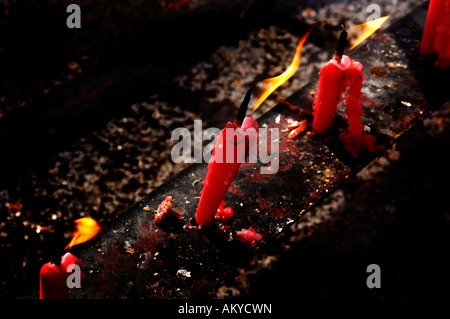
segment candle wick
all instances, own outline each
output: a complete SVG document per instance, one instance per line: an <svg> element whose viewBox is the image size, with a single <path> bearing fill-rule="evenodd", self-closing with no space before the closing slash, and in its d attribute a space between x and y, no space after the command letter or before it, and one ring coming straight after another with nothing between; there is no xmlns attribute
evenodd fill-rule
<svg viewBox="0 0 450 319"><path fill-rule="evenodd" d="M256 85L256 83L250 87L247 91L241 104L234 120L234 124L239 127L241 126L247 112L248 106L251 100L252 91Z"/></svg>
<svg viewBox="0 0 450 319"><path fill-rule="evenodd" d="M58 218L60 219L57 219L54 225L54 230L49 241L49 246L51 254L50 257L50 261L56 265L61 265L61 258L64 254L62 247L62 245L64 241L64 222L62 218Z"/></svg>
<svg viewBox="0 0 450 319"><path fill-rule="evenodd" d="M335 60L339 63L341 63L341 61L344 51L348 34L346 30L346 26L343 24L341 25L343 29L341 33L340 34L335 52L333 58Z"/></svg>
<svg viewBox="0 0 450 319"><path fill-rule="evenodd" d="M56 255L52 255L50 258L51 263L53 263L58 266L62 265L61 264L61 255L59 254L54 254Z"/></svg>

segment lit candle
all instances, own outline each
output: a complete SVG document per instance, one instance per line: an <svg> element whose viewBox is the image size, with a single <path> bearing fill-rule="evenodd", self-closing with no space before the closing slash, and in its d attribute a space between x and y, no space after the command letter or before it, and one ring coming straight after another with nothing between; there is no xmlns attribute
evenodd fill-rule
<svg viewBox="0 0 450 319"><path fill-rule="evenodd" d="M259 125L252 117L245 117L254 86L252 86L247 92L234 120L234 123L228 122L226 126L217 137L215 146L208 164L207 173L203 183L204 187L201 193L200 201L196 212L195 219L200 226L208 225L215 217L226 193L232 181L238 172L240 166L245 159L245 155L250 151L254 152L257 145ZM252 142L251 149L249 143Z"/></svg>
<svg viewBox="0 0 450 319"><path fill-rule="evenodd" d="M81 270L83 266L82 262L72 254L68 252L63 255L60 245L64 240L63 220L57 220L54 231L50 239L49 244L54 253L50 261L41 267L40 274L40 299L66 299L69 295L70 289L73 288L71 282L67 283L68 278L72 275L72 269L68 269L69 266L76 265L80 266L79 273L79 280L83 279L85 275ZM70 249L73 245L77 245L85 242L95 237L100 232L101 228L96 221L89 217L86 217L75 220L76 230L71 241L64 249Z"/></svg>
<svg viewBox="0 0 450 319"><path fill-rule="evenodd" d="M238 172L240 166L249 147L246 143L246 134L255 135L257 136L259 127L256 121L250 117L245 117L240 128L235 124L228 122L225 128L223 129L218 137L209 162L206 176L203 182L204 187L202 191L200 200L195 217L197 223L202 226L207 225L213 220L232 181ZM230 158L230 154L233 154L233 158ZM237 139L235 142L235 135Z"/></svg>
<svg viewBox="0 0 450 319"><path fill-rule="evenodd" d="M436 65L444 69L450 65L450 21L449 17L450 13L450 0L431 0L429 4L427 16L420 48L420 53L425 56L433 54L438 54L438 58L435 65Z"/></svg>
<svg viewBox="0 0 450 319"><path fill-rule="evenodd" d="M326 63L323 66L319 73L319 79L316 99L313 105L314 114L313 125L313 131L318 134L325 134L330 126L335 115L340 96L345 88L344 83L345 71L350 67L352 60L347 56L343 56L343 51L345 46L347 35L346 30L343 30L340 35L336 51L332 59Z"/></svg>
<svg viewBox="0 0 450 319"><path fill-rule="evenodd" d="M332 59L324 65L319 73L319 79L316 99L313 105L314 114L313 125L313 132L319 134L325 134L332 123L340 97L347 87L349 87L345 100L347 117L349 124L347 130L342 132L339 139L346 149L355 156L364 149L374 152L375 148L374 144L377 140L371 135L363 133L363 126L360 120L360 116L364 113L361 106L361 91L364 79L364 75L362 71L363 67L361 63L353 60L349 57L343 54L347 36L347 32L343 30L340 35L337 48Z"/></svg>
<svg viewBox="0 0 450 319"><path fill-rule="evenodd" d="M67 253L61 257L52 258L53 260L43 265L40 271L40 299L67 299L69 296L70 288L67 282L68 277L73 273L67 271L68 266L75 264L83 268L83 265L79 259L70 253ZM81 271L81 279L83 279L85 275Z"/></svg>

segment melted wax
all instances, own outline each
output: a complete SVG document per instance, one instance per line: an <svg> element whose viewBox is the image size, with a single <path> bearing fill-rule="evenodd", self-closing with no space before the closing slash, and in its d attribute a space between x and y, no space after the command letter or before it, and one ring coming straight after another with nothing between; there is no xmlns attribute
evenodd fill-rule
<svg viewBox="0 0 450 319"><path fill-rule="evenodd" d="M165 217L169 215L173 215L179 219L183 219L182 218L181 214L177 211L172 210L172 205L173 207L172 200L172 196L167 196L165 200L160 204L155 215L154 222L156 223L160 223Z"/></svg>
<svg viewBox="0 0 450 319"><path fill-rule="evenodd" d="M233 215L233 209L230 207L228 207L224 208L224 207L226 203L223 200L222 202L217 210L215 217L216 220L219 220L223 222L227 222Z"/></svg>
<svg viewBox="0 0 450 319"><path fill-rule="evenodd" d="M249 247L253 247L256 246L257 242L263 239L263 236L255 231L254 229L250 227L250 228L241 230L236 233L236 239L242 242L245 242Z"/></svg>

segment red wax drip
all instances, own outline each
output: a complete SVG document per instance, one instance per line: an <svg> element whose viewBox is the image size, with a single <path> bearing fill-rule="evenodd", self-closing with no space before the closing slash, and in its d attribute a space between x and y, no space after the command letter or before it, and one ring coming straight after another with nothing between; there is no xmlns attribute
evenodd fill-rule
<svg viewBox="0 0 450 319"><path fill-rule="evenodd" d="M420 49L420 54L425 55L438 54L438 58L435 64L436 65L444 69L450 66L450 18L449 20L450 12L450 0L431 0L429 5L426 22L422 38Z"/></svg>
<svg viewBox="0 0 450 319"><path fill-rule="evenodd" d="M211 158L209 162L206 176L203 182L204 187L202 191L200 200L195 217L198 224L202 226L207 225L213 220L222 201L231 183L238 171L247 150L248 146L243 148L238 146L239 143L245 143L246 137L243 133L252 128L251 134L258 134L258 124L252 117L246 117L243 122L242 127L238 128L233 124L229 122L217 138L216 144L213 150ZM234 129L238 140L227 141L227 129ZM226 156L231 153L231 147L235 157ZM258 145L250 145L255 148Z"/></svg>
<svg viewBox="0 0 450 319"><path fill-rule="evenodd" d="M231 207L227 207L225 208L223 207L227 204L223 201L222 201L219 207L215 216L215 219L223 222L227 222L233 215L233 210Z"/></svg>
<svg viewBox="0 0 450 319"><path fill-rule="evenodd" d="M68 277L71 275L71 272L67 272L67 268L69 265L76 264L82 268L84 267L81 261L76 257L70 253L66 253L65 255L61 257L61 264L59 265L50 262L43 265L40 271L40 299L67 299L69 295L70 288L68 287L66 282ZM81 273L81 279L85 278L84 277L84 273Z"/></svg>

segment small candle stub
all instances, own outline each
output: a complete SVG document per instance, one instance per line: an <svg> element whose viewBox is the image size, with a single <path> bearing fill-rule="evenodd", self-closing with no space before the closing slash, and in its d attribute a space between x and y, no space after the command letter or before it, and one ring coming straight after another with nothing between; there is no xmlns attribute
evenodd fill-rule
<svg viewBox="0 0 450 319"><path fill-rule="evenodd" d="M73 282L71 282L69 277L74 276L75 283L74 287L81 286L81 279L85 279L85 275L81 270L84 266L80 260L71 253L67 253L63 256L58 258L59 260L55 263L56 260L49 262L42 266L40 273L40 299L66 299L69 297L70 289L73 288ZM71 273L75 269L74 275Z"/></svg>

